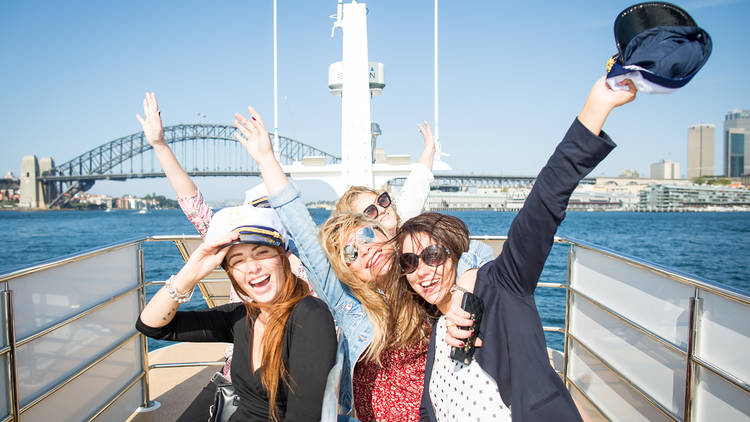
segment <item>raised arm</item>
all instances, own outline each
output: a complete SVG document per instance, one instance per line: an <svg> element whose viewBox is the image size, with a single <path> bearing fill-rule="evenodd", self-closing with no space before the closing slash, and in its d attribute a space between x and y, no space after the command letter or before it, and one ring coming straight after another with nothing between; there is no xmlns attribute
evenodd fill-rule
<svg viewBox="0 0 750 422"><path fill-rule="evenodd" d="M220 247L240 237L238 233L232 232L219 237L211 242L204 242L193 252L187 262L177 274L170 278L169 283L157 291L141 313L140 320L148 327L157 328L165 326L171 322L181 303L172 298L168 289L174 289L172 295L177 296L184 296L193 290L198 281L206 276L221 263L229 249Z"/></svg>
<svg viewBox="0 0 750 422"><path fill-rule="evenodd" d="M424 139L425 146L417 164L414 165L411 172L407 178L398 196L395 200L399 216L402 222L407 220L421 213L430 191L430 185L434 179L432 169L436 148L430 126L425 120L424 127L418 124L418 128Z"/></svg>
<svg viewBox="0 0 750 422"><path fill-rule="evenodd" d="M153 148L158 160L164 171L166 176L176 193L178 197L188 197L192 196L196 193L197 189L195 185L181 166L166 142L163 136L162 122L155 93L147 93L143 101L145 118L135 114L142 127L147 141Z"/></svg>
<svg viewBox="0 0 750 422"><path fill-rule="evenodd" d="M334 311L344 294L343 286L334 273L328 260L317 239L317 228L297 191L289 182L272 150L271 142L262 120L252 107L247 107L252 118L248 119L239 114L235 114L235 125L239 131L234 135L243 145L254 160L258 163L263 180L270 195L269 202L279 215L296 244L298 256L308 270L308 277L315 293Z"/></svg>
<svg viewBox="0 0 750 422"><path fill-rule="evenodd" d="M274 155L269 136L261 117L252 107L248 107L250 119L238 113L235 114L235 125L239 131L235 133L235 138L244 146L250 155L258 164L265 185L270 195L274 195L280 191L289 182L280 164Z"/></svg>
<svg viewBox="0 0 750 422"><path fill-rule="evenodd" d="M552 247L556 230L564 218L570 196L582 178L589 174L597 164L616 146L601 129L611 110L635 99L636 90L631 81L627 80L630 90L611 91L602 77L594 85L580 114L537 177L533 187L522 208L512 222L502 253L489 265L484 266L478 273L476 290L480 292L483 287L500 286L511 292L521 295L533 295L547 257Z"/></svg>
<svg viewBox="0 0 750 422"><path fill-rule="evenodd" d="M420 156L419 163L425 166L428 170L432 170L434 158L436 150L434 138L429 123L426 121L424 121L424 126L417 124L418 128L424 139L425 146L423 151Z"/></svg>

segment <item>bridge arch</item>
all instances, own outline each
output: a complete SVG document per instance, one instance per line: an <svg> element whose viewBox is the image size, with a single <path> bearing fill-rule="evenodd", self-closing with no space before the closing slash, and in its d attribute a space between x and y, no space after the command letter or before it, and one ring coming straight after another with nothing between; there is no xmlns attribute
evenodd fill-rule
<svg viewBox="0 0 750 422"><path fill-rule="evenodd" d="M131 178L164 177L162 171L144 171L142 159L139 166L135 159L153 150L146 140L143 132L137 132L111 141L96 147L42 174L40 178L43 184L56 186L59 193L47 206L51 207L64 205L76 193L89 190L97 180L124 180ZM177 157L186 160L191 145L193 150L192 165L182 161L183 166L191 176L259 176L257 165L248 157L244 149L233 137L236 127L222 124L179 124L163 128L165 141L176 153ZM328 164L341 163L340 157L287 137L279 136L279 151L281 164L291 164L305 157L314 156ZM203 166L198 165L197 156L200 152L198 146L205 152L208 144L213 150L212 162L207 166L207 156L202 155ZM247 157L246 164L233 167L227 164L241 157ZM129 171L122 168L129 162ZM178 149L182 149L183 157L179 155Z"/></svg>

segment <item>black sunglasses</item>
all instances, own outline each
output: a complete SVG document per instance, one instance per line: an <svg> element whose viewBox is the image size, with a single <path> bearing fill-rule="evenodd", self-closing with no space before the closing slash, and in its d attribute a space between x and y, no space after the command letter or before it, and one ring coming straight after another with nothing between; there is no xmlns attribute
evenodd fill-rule
<svg viewBox="0 0 750 422"><path fill-rule="evenodd" d="M399 259L401 268L404 273L407 274L413 273L419 267L419 259L421 258L423 262L429 266L434 267L444 264L449 254L448 248L438 246L433 244L427 247L418 255L414 253L402 253Z"/></svg>
<svg viewBox="0 0 750 422"><path fill-rule="evenodd" d="M392 202L391 198L387 192L384 192L378 196L375 203L368 206L363 210L363 214L369 218L375 219L379 216L379 211L376 204L385 209L389 207Z"/></svg>

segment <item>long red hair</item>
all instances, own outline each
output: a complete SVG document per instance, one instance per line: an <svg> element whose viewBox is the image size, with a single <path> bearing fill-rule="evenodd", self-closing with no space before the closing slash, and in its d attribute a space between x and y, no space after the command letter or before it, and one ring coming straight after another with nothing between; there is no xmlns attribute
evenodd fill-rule
<svg viewBox="0 0 750 422"><path fill-rule="evenodd" d="M253 302L243 301L248 317L248 324L253 324L263 308L267 311L269 315L261 342L261 359L263 370L261 374L261 380L269 399L269 416L271 421L277 421L276 402L280 381L284 382L290 389L294 389L294 381L290 376L283 362L282 355L284 343L283 338L286 324L294 306L311 293L308 285L293 273L285 252L282 247L277 247L284 275L284 281L272 303L264 305ZM229 271L227 271L232 284L237 292L245 292L234 279ZM224 265L225 271L228 266Z"/></svg>

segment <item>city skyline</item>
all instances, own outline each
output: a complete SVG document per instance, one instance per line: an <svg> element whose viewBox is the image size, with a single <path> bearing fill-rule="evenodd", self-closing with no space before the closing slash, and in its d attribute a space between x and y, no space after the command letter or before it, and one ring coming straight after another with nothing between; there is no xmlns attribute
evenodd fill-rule
<svg viewBox="0 0 750 422"><path fill-rule="evenodd" d="M727 112L724 122L723 143L724 147L723 154L724 174L730 177L738 177L746 173L750 173L750 110L734 109Z"/></svg>
<svg viewBox="0 0 750 422"><path fill-rule="evenodd" d="M715 150L716 146L715 133L715 125L711 124L699 124L688 127L687 154L687 174L688 178L692 178L704 176L711 176L715 175Z"/></svg>
<svg viewBox="0 0 750 422"><path fill-rule="evenodd" d="M272 127L272 3L227 2L210 7L198 3L140 2L125 4L25 2L10 1L0 16L0 48L9 65L0 69L0 77L10 82L0 104L5 129L1 135L0 171L18 174L23 154L51 157L59 164L101 144L140 131L134 114L142 111L141 102L145 91L156 91L166 125L197 122L231 124L232 115L252 103ZM535 4L476 3L471 7L443 1L440 6L440 135L447 161L457 172L534 175L584 102L592 82L603 73L605 60L616 51L612 34L613 18L632 2L616 1L599 3L545 4L542 14ZM685 128L703 122L719 126L728 110L749 108L750 91L743 72L750 60L744 50L744 18L750 14L750 4L745 1L695 1L680 3L713 38L714 52L706 65L687 86L670 95L644 95L613 113L604 128L619 146L591 176L614 176L631 167L646 176L650 163L669 159L687 169ZM386 83L383 95L372 100L372 117L384 130L378 144L390 154L409 154L416 160L422 145L415 123L432 119L432 4L381 1L368 3L369 60L385 63ZM340 99L329 95L325 77L330 63L341 59L341 33L330 38L335 1L279 5L279 45L280 133L337 155L340 151ZM172 194L166 179L96 183L92 192ZM234 199L259 179L245 181L200 178L196 181L209 199ZM311 181L310 191L326 192L326 187ZM721 153L716 139L716 157Z"/></svg>

